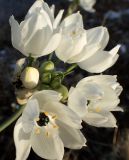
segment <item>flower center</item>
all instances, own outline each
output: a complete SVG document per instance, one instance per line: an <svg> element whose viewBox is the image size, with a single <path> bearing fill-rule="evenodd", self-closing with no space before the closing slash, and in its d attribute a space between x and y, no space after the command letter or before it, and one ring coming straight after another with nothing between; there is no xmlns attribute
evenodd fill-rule
<svg viewBox="0 0 129 160"><path fill-rule="evenodd" d="M48 116L43 112L41 114L40 112L39 119L37 122L38 125L41 126L46 126L49 122L50 120Z"/></svg>

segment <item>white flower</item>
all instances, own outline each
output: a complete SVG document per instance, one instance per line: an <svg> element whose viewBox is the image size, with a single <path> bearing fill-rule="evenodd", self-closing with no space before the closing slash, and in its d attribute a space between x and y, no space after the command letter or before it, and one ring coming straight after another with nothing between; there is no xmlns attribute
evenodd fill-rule
<svg viewBox="0 0 129 160"><path fill-rule="evenodd" d="M12 37L12 43L15 48L21 52L26 56L28 56L31 54L32 57L38 57L49 54L50 53L54 51L57 47L61 38L61 33L58 32L58 24L59 24L62 17L63 11L63 10L60 11L55 19L54 18L54 12L53 8L49 8L49 6L45 2L41 0L37 0L32 6L29 10L25 18L26 19L19 24L19 23L15 20L13 16L10 17L10 21Z"/></svg>
<svg viewBox="0 0 129 160"><path fill-rule="evenodd" d="M59 102L61 98L60 94L57 92L49 90L46 90L35 93L29 100L23 112L22 116L17 122L15 126L14 133L14 138L16 149L16 160L26 160L30 152L30 148L32 147L36 154L43 158L47 159L56 160L62 160L64 153L64 147L65 147L73 149L79 149L83 146L85 145L86 141L84 137L80 131L81 125L81 121L80 119L71 109L64 105Z"/></svg>
<svg viewBox="0 0 129 160"><path fill-rule="evenodd" d="M118 58L118 54L117 53L119 49L119 45L114 48L110 51L103 51L103 50L106 46L109 40L109 34L107 30L107 28L100 26L101 27L96 27L92 29L86 30L83 27L83 22L82 17L79 12L74 14L73 14L65 18L60 25L60 27L62 31L62 37L59 45L57 49L56 50L56 54L59 59L65 62L70 63L77 63L80 67L81 68L87 71L95 73L99 73L102 72L110 67L115 63Z"/></svg>
<svg viewBox="0 0 129 160"><path fill-rule="evenodd" d="M87 123L94 126L99 127L116 127L116 120L111 111L123 111L122 108L118 107L118 105L120 101L118 96L119 96L122 90L122 88L118 82L117 81L116 76L104 75L99 75L95 76L91 76L83 79L79 82L75 88L72 87L69 93L68 106L74 111Z"/></svg>
<svg viewBox="0 0 129 160"><path fill-rule="evenodd" d="M79 0L80 6L85 10L89 12L94 12L96 10L94 9L93 8L94 4L95 6L96 0Z"/></svg>

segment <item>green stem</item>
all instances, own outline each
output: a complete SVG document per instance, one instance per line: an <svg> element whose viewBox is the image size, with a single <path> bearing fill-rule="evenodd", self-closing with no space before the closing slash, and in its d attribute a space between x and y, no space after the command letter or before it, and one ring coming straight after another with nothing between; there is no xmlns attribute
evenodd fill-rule
<svg viewBox="0 0 129 160"><path fill-rule="evenodd" d="M73 64L73 65L69 67L66 71L65 73L64 71L64 76L66 76L71 73L73 72L73 71L77 66L77 64Z"/></svg>
<svg viewBox="0 0 129 160"><path fill-rule="evenodd" d="M0 132L1 132L14 122L17 118L21 115L24 108L24 106L21 106L19 110L15 113L8 119L0 125Z"/></svg>
<svg viewBox="0 0 129 160"><path fill-rule="evenodd" d="M51 61L53 56L53 53L49 54L48 60Z"/></svg>

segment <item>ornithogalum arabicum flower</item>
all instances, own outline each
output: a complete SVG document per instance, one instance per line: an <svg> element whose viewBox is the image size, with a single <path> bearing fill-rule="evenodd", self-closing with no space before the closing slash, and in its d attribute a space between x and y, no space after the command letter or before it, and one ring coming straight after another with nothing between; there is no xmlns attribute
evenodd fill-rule
<svg viewBox="0 0 129 160"><path fill-rule="evenodd" d="M33 94L33 95L28 101L22 115L17 122L15 126L14 133L14 138L16 149L16 160L26 160L30 152L30 148L33 147L32 148L36 154L43 158L47 159L56 160L62 160L64 153L64 147L65 147L73 149L79 149L83 146L85 146L86 140L82 134L80 130L82 128L81 124L81 120L78 115L69 108L63 104L59 102L61 98L60 94L58 92L50 90L45 90L43 91L37 92Z"/></svg>
<svg viewBox="0 0 129 160"><path fill-rule="evenodd" d="M49 6L45 2L41 0L37 0L32 6L29 10L24 20L20 24L15 20L13 16L10 17L10 21L12 38L12 43L14 47L26 56L32 55L30 56L35 57L40 57L49 54L54 51L57 47L59 43L61 36L61 35L58 31L58 24L59 24L62 17L63 11L64 10L59 11L59 13L55 19L54 16L54 12L53 8L49 8Z"/></svg>
<svg viewBox="0 0 129 160"><path fill-rule="evenodd" d="M106 46L109 40L109 35L106 27L101 27L103 26L93 28L88 30L85 30L83 26L83 22L81 14L79 12L74 14L73 14L65 18L60 25L60 26L62 33L62 37L59 45L57 49L56 50L56 54L59 59L65 62L70 63L77 63L80 67L81 68L89 72L95 73L99 73L104 71L113 65L119 57L117 53L120 47L119 45L114 48L110 51L103 51Z"/></svg>
<svg viewBox="0 0 129 160"><path fill-rule="evenodd" d="M69 97L68 102L69 107L74 111L87 123L94 126L101 127L116 127L116 120L111 111L123 111L122 108L118 107L119 101L120 103L119 96L122 90L122 88L118 82L117 81L116 76L104 75L96 75L98 76L93 76L85 78L80 81L75 88L72 87L69 93Z"/></svg>

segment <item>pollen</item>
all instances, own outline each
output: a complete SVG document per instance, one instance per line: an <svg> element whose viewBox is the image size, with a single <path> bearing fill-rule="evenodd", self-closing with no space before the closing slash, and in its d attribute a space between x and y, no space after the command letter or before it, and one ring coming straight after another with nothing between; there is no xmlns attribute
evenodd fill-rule
<svg viewBox="0 0 129 160"><path fill-rule="evenodd" d="M48 112L44 112L44 113L47 117L49 114Z"/></svg>
<svg viewBox="0 0 129 160"><path fill-rule="evenodd" d="M53 125L53 129L54 128L58 129L59 127L57 125Z"/></svg>
<svg viewBox="0 0 129 160"><path fill-rule="evenodd" d="M38 134L36 135L40 134L40 128L36 128L35 130L35 134Z"/></svg>
<svg viewBox="0 0 129 160"><path fill-rule="evenodd" d="M101 110L101 108L100 107L96 107L95 111L98 112L102 111Z"/></svg>
<svg viewBox="0 0 129 160"><path fill-rule="evenodd" d="M57 119L57 117L58 116L54 115L53 114L52 119Z"/></svg>

